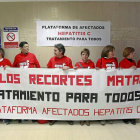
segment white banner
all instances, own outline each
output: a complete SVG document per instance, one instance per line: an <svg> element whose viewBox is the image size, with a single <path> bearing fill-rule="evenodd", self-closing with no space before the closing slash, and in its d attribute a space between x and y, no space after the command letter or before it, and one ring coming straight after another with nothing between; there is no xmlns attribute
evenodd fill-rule
<svg viewBox="0 0 140 140"><path fill-rule="evenodd" d="M37 21L37 46L53 46L58 43L62 43L65 46L102 46L109 45L110 43L110 22L100 21Z"/></svg>
<svg viewBox="0 0 140 140"><path fill-rule="evenodd" d="M35 119L58 120L93 120L112 119L135 118L140 118L140 69L134 70L123 70L106 70L83 69L73 70L73 69L65 71L59 69L35 68L26 69L18 68L8 68L4 71L1 67L0 72L0 114L1 118L10 119Z"/></svg>

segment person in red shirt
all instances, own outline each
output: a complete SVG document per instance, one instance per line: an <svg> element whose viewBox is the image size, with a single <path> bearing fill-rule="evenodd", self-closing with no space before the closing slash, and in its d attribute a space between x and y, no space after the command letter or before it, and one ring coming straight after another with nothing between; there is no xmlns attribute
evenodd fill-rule
<svg viewBox="0 0 140 140"><path fill-rule="evenodd" d="M85 48L81 51L81 57L82 59L78 61L75 65L74 69L79 69L77 68L84 69L91 69L95 68L94 62L92 62L89 58L88 60L90 53L89 49ZM89 126L90 126L90 121L86 121L86 125ZM84 121L80 121L80 123L83 127L84 124Z"/></svg>
<svg viewBox="0 0 140 140"><path fill-rule="evenodd" d="M5 54L4 49L0 48L0 68L2 68L6 69L8 67L12 67L12 65L10 61L8 59L4 58L5 56ZM4 121L6 125L10 124L10 120L8 119L4 119Z"/></svg>
<svg viewBox="0 0 140 140"><path fill-rule="evenodd" d="M126 69L132 69L136 70L137 69L136 64L137 63L133 60L135 55L135 49L131 47L126 47L123 52L123 55L124 59L119 63L119 68ZM123 123L129 124L129 120L133 125L136 125L136 120L134 119L129 119L131 120L127 119L122 120L125 122Z"/></svg>
<svg viewBox="0 0 140 140"><path fill-rule="evenodd" d="M140 58L137 63L137 68L140 68Z"/></svg>
<svg viewBox="0 0 140 140"><path fill-rule="evenodd" d="M27 42L26 41L22 41L21 43L20 41L19 47L21 51L22 52L16 55L13 63L13 67L26 68L41 68L39 63L36 57L33 53L29 53L29 46ZM24 120L19 120L19 122L24 123ZM32 120L32 122L36 122L36 120Z"/></svg>
<svg viewBox="0 0 140 140"><path fill-rule="evenodd" d="M61 68L63 70L67 70L71 68L73 68L71 59L63 54L65 54L65 49L64 45L60 44L56 44L54 47L54 56L51 58L46 66L48 67L46 68ZM49 123L49 125L53 125L56 121L57 120L51 120ZM73 121L69 121L67 122L71 125L73 125Z"/></svg>
<svg viewBox="0 0 140 140"><path fill-rule="evenodd" d="M33 68L37 67L35 68L40 68L40 65L36 57L33 53L29 53L29 46L27 42L24 41L20 43L19 46L21 51L22 52L16 55L14 60L13 67L26 68Z"/></svg>
<svg viewBox="0 0 140 140"><path fill-rule="evenodd" d="M12 67L12 65L10 61L8 59L4 58L5 54L4 50L1 48L0 49L0 67L3 67L5 69L7 67Z"/></svg>
<svg viewBox="0 0 140 140"><path fill-rule="evenodd" d="M82 59L78 61L75 65L75 68L86 68L90 69L95 68L94 62L93 62L89 59L88 58L90 54L90 53L89 49L84 48L81 52L81 57Z"/></svg>
<svg viewBox="0 0 140 140"><path fill-rule="evenodd" d="M115 47L111 45L108 45L104 47L101 54L101 58L97 60L96 67L100 69L104 68L105 69L114 69L118 68L118 60L115 56L114 58Z"/></svg>
<svg viewBox="0 0 140 140"><path fill-rule="evenodd" d="M101 58L97 60L96 67L96 69L107 69L105 70L113 69L117 69L118 67L118 60L115 56L114 58L115 47L111 45L108 45L104 47L101 54ZM105 125L106 124L106 120L101 120L101 125ZM108 123L113 124L113 121L112 120L108 120Z"/></svg>
<svg viewBox="0 0 140 140"><path fill-rule="evenodd" d="M48 68L62 68L64 70L71 68L73 68L71 59L68 57L64 55L65 51L65 49L63 45L62 44L58 44L54 46L54 55L49 61L47 65Z"/></svg>

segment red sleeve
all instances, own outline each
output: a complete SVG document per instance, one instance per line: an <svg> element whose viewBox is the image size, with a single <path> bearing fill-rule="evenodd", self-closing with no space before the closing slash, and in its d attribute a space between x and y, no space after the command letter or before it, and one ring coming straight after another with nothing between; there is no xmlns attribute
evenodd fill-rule
<svg viewBox="0 0 140 140"><path fill-rule="evenodd" d="M34 61L36 68L41 68L39 63L35 55L34 56Z"/></svg>
<svg viewBox="0 0 140 140"><path fill-rule="evenodd" d="M123 60L119 63L119 68L125 68L125 66Z"/></svg>
<svg viewBox="0 0 140 140"><path fill-rule="evenodd" d="M116 68L118 68L118 60L115 56L116 64Z"/></svg>
<svg viewBox="0 0 140 140"><path fill-rule="evenodd" d="M140 60L138 60L137 64L137 68L140 68Z"/></svg>
<svg viewBox="0 0 140 140"><path fill-rule="evenodd" d="M51 58L46 66L49 68L52 68L52 58Z"/></svg>
<svg viewBox="0 0 140 140"><path fill-rule="evenodd" d="M102 58L98 59L96 63L96 67L101 68L101 59Z"/></svg>
<svg viewBox="0 0 140 140"><path fill-rule="evenodd" d="M73 68L71 59L69 59L69 64L67 65L71 68Z"/></svg>
<svg viewBox="0 0 140 140"><path fill-rule="evenodd" d="M11 62L7 59L7 65L11 67L12 67L12 66Z"/></svg>
<svg viewBox="0 0 140 140"><path fill-rule="evenodd" d="M13 67L18 67L17 64L16 59L16 55L13 63Z"/></svg>
<svg viewBox="0 0 140 140"><path fill-rule="evenodd" d="M95 68L94 62L91 63L93 64L89 67L91 68Z"/></svg>
<svg viewBox="0 0 140 140"><path fill-rule="evenodd" d="M134 64L137 68L137 65L135 61L134 60Z"/></svg>
<svg viewBox="0 0 140 140"><path fill-rule="evenodd" d="M78 67L78 61L75 65L75 67Z"/></svg>

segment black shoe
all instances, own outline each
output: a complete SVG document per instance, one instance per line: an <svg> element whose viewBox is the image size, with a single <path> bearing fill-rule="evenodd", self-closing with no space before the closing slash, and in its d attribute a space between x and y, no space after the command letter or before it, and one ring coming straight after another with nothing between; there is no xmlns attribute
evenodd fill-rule
<svg viewBox="0 0 140 140"><path fill-rule="evenodd" d="M136 120L135 119L131 119L130 122L134 125L136 125Z"/></svg>
<svg viewBox="0 0 140 140"><path fill-rule="evenodd" d="M37 122L37 120L32 120L33 123Z"/></svg>
<svg viewBox="0 0 140 140"><path fill-rule="evenodd" d="M75 123L72 121L68 121L68 124L73 125Z"/></svg>
<svg viewBox="0 0 140 140"><path fill-rule="evenodd" d="M124 119L123 121L125 124L129 124L129 120L128 119Z"/></svg>
<svg viewBox="0 0 140 140"><path fill-rule="evenodd" d="M49 125L51 125L55 124L56 121L55 120L51 120L49 123Z"/></svg>

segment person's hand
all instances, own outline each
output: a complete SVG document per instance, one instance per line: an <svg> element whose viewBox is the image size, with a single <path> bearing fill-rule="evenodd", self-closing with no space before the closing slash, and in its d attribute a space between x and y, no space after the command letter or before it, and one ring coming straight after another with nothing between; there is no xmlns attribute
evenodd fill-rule
<svg viewBox="0 0 140 140"><path fill-rule="evenodd" d="M4 71L7 67L8 68L11 66L5 65L4 67Z"/></svg>
<svg viewBox="0 0 140 140"><path fill-rule="evenodd" d="M138 68L136 66L133 66L129 68L132 69L136 70Z"/></svg>
<svg viewBox="0 0 140 140"><path fill-rule="evenodd" d="M119 67L118 70L121 70L122 68L123 67Z"/></svg>
<svg viewBox="0 0 140 140"><path fill-rule="evenodd" d="M76 66L75 65L74 70L77 70L78 68L78 66Z"/></svg>
<svg viewBox="0 0 140 140"><path fill-rule="evenodd" d="M99 67L95 67L96 70L100 70L100 68Z"/></svg>
<svg viewBox="0 0 140 140"><path fill-rule="evenodd" d="M69 68L71 67L65 66L61 69L66 70L71 69Z"/></svg>

